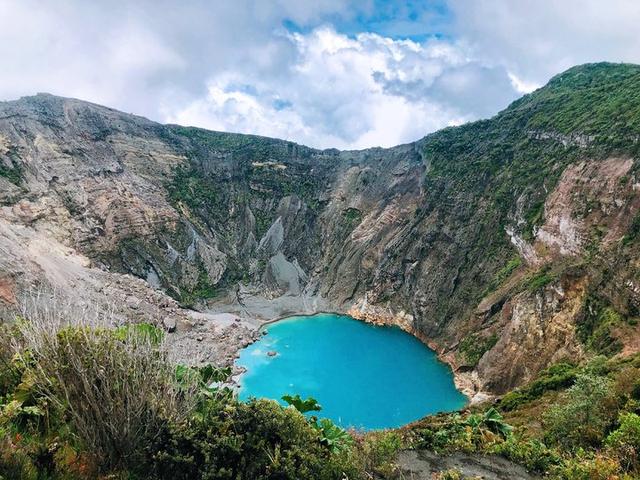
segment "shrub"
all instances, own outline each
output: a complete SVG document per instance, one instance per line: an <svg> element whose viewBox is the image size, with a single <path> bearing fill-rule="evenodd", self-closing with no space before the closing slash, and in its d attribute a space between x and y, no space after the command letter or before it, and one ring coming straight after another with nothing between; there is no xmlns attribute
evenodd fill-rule
<svg viewBox="0 0 640 480"><path fill-rule="evenodd" d="M612 415L615 410L615 401L612 397L611 390L611 383L607 378L584 374L580 374L576 379L576 383L565 393L562 402L549 410L545 416L548 438L558 444L568 449L597 446L601 443L607 428L612 423Z"/></svg>
<svg viewBox="0 0 640 480"><path fill-rule="evenodd" d="M137 464L146 439L158 433L164 418L182 418L191 410L190 395L184 395L184 387L175 382L175 373L162 350L157 346L155 337L138 329L120 330L67 326L55 331L35 320L20 324L26 347L20 355L25 364L25 374L33 380L33 388L49 405L63 413L85 449L98 456L105 469Z"/></svg>
<svg viewBox="0 0 640 480"><path fill-rule="evenodd" d="M558 363L540 372L537 379L526 386L508 393L504 396L500 402L500 409L507 411L513 410L521 405L536 399L540 397L548 391L558 390L570 386L574 381L577 375L578 369L575 365L568 363Z"/></svg>
<svg viewBox="0 0 640 480"><path fill-rule="evenodd" d="M0 408L6 400L7 395L18 385L21 375L16 369L13 360L12 362L13 353L13 349L11 345L11 336L8 326L0 323Z"/></svg>
<svg viewBox="0 0 640 480"><path fill-rule="evenodd" d="M639 381L635 382L633 386L632 387L631 393L631 397L636 400L640 400L640 379Z"/></svg>
<svg viewBox="0 0 640 480"><path fill-rule="evenodd" d="M621 341L613 336L613 331L628 320L604 300L593 295L589 295L585 301L584 316L580 320L577 326L577 334L579 339L588 347L594 351L605 355L610 356L620 351L622 347Z"/></svg>
<svg viewBox="0 0 640 480"><path fill-rule="evenodd" d="M622 478L618 475L622 473L620 464L614 459L601 455L587 456L589 455L581 454L576 457L568 460L562 465L557 468L553 469L552 478L560 480L613 480Z"/></svg>
<svg viewBox="0 0 640 480"><path fill-rule="evenodd" d="M175 366L169 362L162 344L163 335L150 325L107 328L112 317L84 319L63 306L62 312L54 309L31 309L30 321L19 321L20 342L13 341L11 347L18 354L10 363L19 375L6 386L6 400L0 413L0 478L55 479L97 478L106 473L110 478L267 479L358 479L363 461L352 447L352 436L328 420L308 419L293 408L284 408L272 401L256 400L246 403L239 402L228 388L217 386L232 374L229 368ZM317 402L296 397L290 399L301 408L318 409Z"/></svg>
<svg viewBox="0 0 640 480"><path fill-rule="evenodd" d="M627 413L621 413L619 420L620 426L608 436L605 443L614 453L627 470L639 467L640 443L640 416L634 413Z"/></svg>
<svg viewBox="0 0 640 480"><path fill-rule="evenodd" d="M394 478L398 470L398 466L396 463L396 458L399 451L402 447L402 439L396 432L382 432L380 433L371 433L365 436L359 447L363 457L363 468L373 478L377 475L383 478Z"/></svg>
<svg viewBox="0 0 640 480"><path fill-rule="evenodd" d="M166 423L160 435L151 441L147 449L147 467L155 479L228 479L245 478L255 480L277 479L316 480L342 478L345 474L350 478L356 478L357 472L350 464L348 452L335 452L323 443L319 431L312 426L303 415L293 408L283 408L275 402L267 400L253 400L247 403L232 400L228 402L209 402L202 420L191 420L180 423Z"/></svg>
<svg viewBox="0 0 640 480"><path fill-rule="evenodd" d="M549 472L553 468L562 464L562 458L557 451L549 448L543 443L538 440L533 440L523 441L514 437L510 437L504 442L496 444L492 451L505 457L527 468L527 470L542 474Z"/></svg>
<svg viewBox="0 0 640 480"><path fill-rule="evenodd" d="M317 416L311 416L309 420L310 424L320 433L322 443L326 445L334 451L344 450L352 445L353 441L352 437L343 429L334 424L331 420L324 418L318 421ZM316 412L322 409L320 405L315 399L311 397L303 399L298 395L293 396L289 395L285 395L281 398L291 407L303 414L311 412Z"/></svg>
<svg viewBox="0 0 640 480"><path fill-rule="evenodd" d="M505 439L510 437L513 428L505 422L495 408L490 408L482 413L473 413L464 418L457 414L446 416L443 422L435 422L417 430L419 438L418 446L422 448L431 449L441 452L458 451L474 451L489 448Z"/></svg>

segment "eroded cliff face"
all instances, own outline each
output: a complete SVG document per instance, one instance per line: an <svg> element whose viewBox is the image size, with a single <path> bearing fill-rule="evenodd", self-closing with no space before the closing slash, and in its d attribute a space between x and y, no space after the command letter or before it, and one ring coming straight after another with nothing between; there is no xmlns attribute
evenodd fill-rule
<svg viewBox="0 0 640 480"><path fill-rule="evenodd" d="M469 390L503 393L529 379L551 363L567 358L575 360L599 351L617 355L638 349L636 323L640 305L639 252L638 246L640 191L637 164L640 105L632 99L620 113L626 123L582 121L564 88L573 81L572 96L587 98L586 114L601 115L598 93L609 83L632 89L640 75L636 66L589 66L567 72L538 92L523 98L493 119L437 132L415 143L392 148L357 151L316 150L279 140L160 124L81 101L42 95L0 104L0 300L6 306L16 302L16 293L38 282L81 295L84 302L105 300L113 282L136 283L150 298L142 309L123 308L122 315L155 318L185 313L175 304L269 316L322 309L349 312L360 319L398 325L429 343L466 378ZM118 298L133 296L120 284ZM544 106L554 115L540 116ZM584 75L590 75L593 81L581 84Z"/></svg>

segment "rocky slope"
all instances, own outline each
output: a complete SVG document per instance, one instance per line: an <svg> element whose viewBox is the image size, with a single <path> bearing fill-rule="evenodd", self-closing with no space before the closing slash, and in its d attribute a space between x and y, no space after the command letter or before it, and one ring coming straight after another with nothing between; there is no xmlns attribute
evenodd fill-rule
<svg viewBox="0 0 640 480"><path fill-rule="evenodd" d="M640 66L596 64L576 67L552 79L547 86L519 100L492 119L443 130L406 146L358 151L316 150L285 141L160 124L93 104L41 94L0 105L0 301L9 308L26 289L43 283L85 302L115 303L124 319L167 319L168 324L193 325L193 317L179 305L267 319L292 312L343 311L363 319L400 325L437 348L474 390L500 394L532 378L540 369L563 358L577 359L593 353L626 354L640 349L637 321L640 298L638 234L640 230L638 160L640 132Z"/></svg>

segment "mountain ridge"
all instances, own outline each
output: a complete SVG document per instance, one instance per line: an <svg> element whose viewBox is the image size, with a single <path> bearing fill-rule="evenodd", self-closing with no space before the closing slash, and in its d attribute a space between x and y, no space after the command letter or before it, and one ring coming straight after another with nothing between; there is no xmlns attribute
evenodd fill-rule
<svg viewBox="0 0 640 480"><path fill-rule="evenodd" d="M83 270L78 279L92 279L90 298L104 298L102 277L126 281L128 299L141 289L153 300L134 310L124 305L123 318L159 318L167 312L183 322L185 313L174 301L123 274L131 274L168 293L182 305L263 318L322 310L344 312L371 321L398 325L432 345L455 370L469 393L501 394L529 380L547 366L564 358L578 359L600 349L613 354L637 349L628 338L640 304L637 268L640 257L634 235L639 207L637 161L640 126L640 66L625 64L592 64L573 68L553 78L547 86L526 95L490 119L441 130L409 144L355 151L319 150L281 140L158 123L79 100L43 95L0 103L0 244L8 254L0 265L7 306L29 285L41 283L59 288L74 266L56 262L77 256ZM599 317L610 307L623 319L608 327ZM46 252L45 240L55 242L57 253Z"/></svg>

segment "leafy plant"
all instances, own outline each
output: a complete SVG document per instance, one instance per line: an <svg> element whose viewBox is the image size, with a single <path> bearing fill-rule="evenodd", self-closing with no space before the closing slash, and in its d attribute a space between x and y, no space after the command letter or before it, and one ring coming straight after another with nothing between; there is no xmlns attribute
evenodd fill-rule
<svg viewBox="0 0 640 480"><path fill-rule="evenodd" d="M467 416L462 425L471 428L472 434L486 437L486 432L490 432L499 435L503 438L507 438L511 435L513 428L505 422L501 414L496 409L492 407L482 413L474 413Z"/></svg>
<svg viewBox="0 0 640 480"><path fill-rule="evenodd" d="M315 411L320 411L322 408L318 402L314 398L310 397L306 399L303 399L297 394L293 396L289 395L284 395L282 398L287 404L293 407L298 411L303 414L308 412Z"/></svg>
<svg viewBox="0 0 640 480"><path fill-rule="evenodd" d="M350 434L345 430L336 425L330 419L323 418L311 425L320 433L321 442L335 452L345 450L353 444L353 440Z"/></svg>
<svg viewBox="0 0 640 480"><path fill-rule="evenodd" d="M321 442L329 447L333 451L339 451L347 449L352 443L352 437L343 429L334 424L330 419L323 419L319 420L315 417L311 417L309 421L312 426L321 434ZM285 402L299 412L303 414L314 411L320 411L321 407L315 399L311 397L303 399L297 394L293 396L287 395L281 397Z"/></svg>
<svg viewBox="0 0 640 480"><path fill-rule="evenodd" d="M501 455L521 465L525 466L527 470L541 474L544 474L563 463L562 456L558 450L549 448L542 441L535 439L524 440L511 435L505 442L495 444L491 451Z"/></svg>

